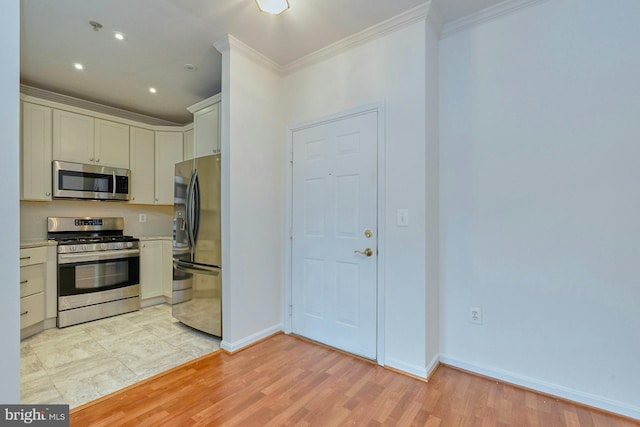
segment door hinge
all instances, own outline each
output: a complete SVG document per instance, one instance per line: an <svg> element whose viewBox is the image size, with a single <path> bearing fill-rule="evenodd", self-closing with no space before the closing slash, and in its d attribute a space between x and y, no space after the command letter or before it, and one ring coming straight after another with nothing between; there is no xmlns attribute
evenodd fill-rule
<svg viewBox="0 0 640 427"><path fill-rule="evenodd" d="M293 151L291 151L290 154L290 163L293 163Z"/></svg>
<svg viewBox="0 0 640 427"><path fill-rule="evenodd" d="M289 315L291 318L293 311L293 306L291 303L289 306Z"/></svg>

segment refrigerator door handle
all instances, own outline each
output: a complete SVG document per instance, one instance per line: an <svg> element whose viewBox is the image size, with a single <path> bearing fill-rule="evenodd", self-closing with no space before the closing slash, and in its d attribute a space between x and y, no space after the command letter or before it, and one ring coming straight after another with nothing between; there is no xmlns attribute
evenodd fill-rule
<svg viewBox="0 0 640 427"><path fill-rule="evenodd" d="M194 274L201 274L208 275L217 276L221 273L221 268L207 265L188 262L177 259L173 259L173 264L175 269L184 272Z"/></svg>
<svg viewBox="0 0 640 427"><path fill-rule="evenodd" d="M192 172L187 189L186 196L186 200L185 209L186 207L185 217L187 236L188 243L189 247L193 249L195 246L192 232L193 212L192 206L193 204L193 192L194 176L194 172Z"/></svg>
<svg viewBox="0 0 640 427"><path fill-rule="evenodd" d="M191 223L192 231L192 238L193 248L195 249L197 242L199 232L200 214L200 189L199 182L198 169L195 169L193 173L192 203L192 219Z"/></svg>

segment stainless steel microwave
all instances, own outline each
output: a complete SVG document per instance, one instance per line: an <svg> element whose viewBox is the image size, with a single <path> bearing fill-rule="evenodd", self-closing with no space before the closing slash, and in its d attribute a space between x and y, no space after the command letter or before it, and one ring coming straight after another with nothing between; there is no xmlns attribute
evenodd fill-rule
<svg viewBox="0 0 640 427"><path fill-rule="evenodd" d="M88 199L97 200L116 200L125 201L130 199L130 170L126 169L59 161L53 161L53 198L60 198Z"/></svg>

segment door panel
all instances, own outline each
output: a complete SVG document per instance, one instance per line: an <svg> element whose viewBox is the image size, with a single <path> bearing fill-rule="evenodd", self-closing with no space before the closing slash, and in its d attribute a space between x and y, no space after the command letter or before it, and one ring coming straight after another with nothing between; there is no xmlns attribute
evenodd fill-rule
<svg viewBox="0 0 640 427"><path fill-rule="evenodd" d="M292 332L371 359L376 358L377 281L377 112L370 112L293 132L292 259ZM372 256L355 253L371 248ZM372 237L366 237L364 232L368 229L373 231Z"/></svg>

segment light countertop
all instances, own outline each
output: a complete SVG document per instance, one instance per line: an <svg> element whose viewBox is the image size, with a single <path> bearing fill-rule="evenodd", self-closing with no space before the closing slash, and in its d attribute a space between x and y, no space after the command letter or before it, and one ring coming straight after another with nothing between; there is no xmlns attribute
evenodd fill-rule
<svg viewBox="0 0 640 427"><path fill-rule="evenodd" d="M53 240L45 240L41 241L22 241L20 244L20 249L32 248L36 247L47 246L56 246L57 242Z"/></svg>
<svg viewBox="0 0 640 427"><path fill-rule="evenodd" d="M165 240L172 241L172 236L134 236L138 238L139 238L140 241L161 240Z"/></svg>

